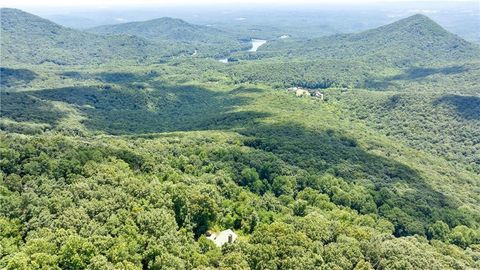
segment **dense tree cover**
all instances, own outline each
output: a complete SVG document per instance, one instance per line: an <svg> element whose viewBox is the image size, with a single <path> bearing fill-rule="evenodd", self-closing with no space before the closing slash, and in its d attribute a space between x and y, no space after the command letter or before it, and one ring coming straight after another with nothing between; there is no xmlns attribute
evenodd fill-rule
<svg viewBox="0 0 480 270"><path fill-rule="evenodd" d="M299 86L307 88L362 88L393 91L459 93L472 95L478 93L478 76L480 76L480 67L479 62L468 62L460 64L439 64L406 68L393 68L380 65L370 65L360 61L316 60L308 60L299 58L292 60L272 59L257 61L246 61L228 66L225 70L235 82L245 82L266 83L280 89L293 86Z"/></svg>
<svg viewBox="0 0 480 270"><path fill-rule="evenodd" d="M229 35L225 32L212 27L191 24L184 21L184 20L167 17L139 22L131 22L112 25L105 25L89 29L89 32L92 32L102 34L124 34L135 35L150 39L163 40L165 39L179 41L186 41L197 40L206 43L218 43L214 40L209 40L210 38L217 39L217 40Z"/></svg>
<svg viewBox="0 0 480 270"><path fill-rule="evenodd" d="M371 75L376 70L366 66L365 69L358 69L362 64L358 62L351 62L329 61L303 60L299 59L294 61L284 60L276 60L270 61L266 60L246 62L228 68L229 74L239 83L247 82L262 83L267 83L279 88L297 86L309 88L350 87L358 87L364 83Z"/></svg>
<svg viewBox="0 0 480 270"><path fill-rule="evenodd" d="M309 88L350 87L401 91L410 90L476 93L478 89L477 79L479 72L480 49L478 45L469 43L446 31L434 22L424 16L416 15L391 24L361 33L330 36L311 40L299 40L291 39L271 41L261 47L255 54L243 52L234 54L235 59L249 60L230 66L229 74L239 82L260 82L282 87L287 86L301 86Z"/></svg>
<svg viewBox="0 0 480 270"><path fill-rule="evenodd" d="M267 44L259 49L263 57L273 57L277 56L288 57L315 57L319 59L356 60L361 61L368 65L390 65L403 67L415 64L429 64L433 62L458 62L475 59L480 60L480 47L476 44L470 43L447 31L426 16L418 14L390 24L356 34L345 34L329 36L310 40L280 40Z"/></svg>
<svg viewBox="0 0 480 270"><path fill-rule="evenodd" d="M120 62L129 61L133 63L149 61L156 61L183 53L190 55L194 50L179 43L167 42L158 42L154 44L136 36L119 35L103 36L72 29L63 27L52 22L22 11L14 9L2 8L0 12L1 16L1 59L3 63L25 63L34 64L51 63L59 65L86 64L97 64L107 62Z"/></svg>
<svg viewBox="0 0 480 270"><path fill-rule="evenodd" d="M2 89L20 86L22 87L34 80L37 76L38 75L34 72L30 70L26 69L17 69L2 67L0 67L1 78L0 83Z"/></svg>
<svg viewBox="0 0 480 270"><path fill-rule="evenodd" d="M90 29L87 31L99 34L125 34L139 36L157 42L172 41L185 43L187 46L195 48L196 52L195 56L206 56L221 57L233 51L249 49L250 44L246 40L242 42L239 37L231 33L227 32L211 27L191 24L179 19L166 17L152 20L139 22L134 22L112 25L101 26Z"/></svg>
<svg viewBox="0 0 480 270"><path fill-rule="evenodd" d="M357 62L302 60L298 59L289 61L279 60L244 61L236 63L223 64L211 59L192 58L186 57L162 64L135 66L114 66L110 65L85 67L77 66L67 68L47 65L41 66L24 65L20 66L13 66L9 65L3 68L2 88L9 91L30 90L76 86L106 85L114 83L124 83L137 88L147 86L152 80L164 84L193 81L214 84L231 85L245 83L265 84L281 90L294 86L300 86L313 89L320 88L362 88L375 90L426 93L443 93L469 95L477 95L478 89L477 79L480 74L480 64L476 62L441 64L432 65L425 67L397 68L390 68L378 66L370 66Z"/></svg>
<svg viewBox="0 0 480 270"><path fill-rule="evenodd" d="M354 183L360 181L364 188L346 186L341 189L313 186L332 196L334 202L354 209L362 213L375 213L386 217L395 224L395 235L427 234L428 227L437 220L441 220L450 226L465 225L476 228L478 224L478 210L458 209L459 205L453 201L446 200L441 193L430 187L431 175L420 175L408 167L370 154L359 148L356 140L339 134L335 129L331 129L336 120L329 119L319 107L339 106L332 102L321 104L311 101L305 104L296 99L288 101L289 93L277 93L265 90L242 87L233 90L223 89L203 89L198 86L169 87L150 83L152 89L142 90L79 88L73 88L15 93L4 93L3 99L8 105L2 106L2 115L12 121L4 124L4 129L19 132L42 132L46 125L51 129L74 134L87 134L91 131L118 134L136 134L140 133L182 130L233 129L249 137L245 144L251 147L271 152L292 164L315 174L328 172ZM259 180L269 178L270 173L258 166L259 176L248 170L240 172L245 179L241 184L247 186L254 192L261 193L271 190L275 195L292 194L296 191L297 180L283 177L265 182ZM290 123L263 126L258 121L266 117L281 121L290 120L301 124ZM476 173L463 175L456 172L457 181L465 179L477 186ZM26 121L33 121L36 126L15 125ZM291 115L290 109L295 107L301 116ZM445 134L444 139L455 139L456 133L452 133L451 137ZM302 182L315 183L314 179L308 177ZM331 185L342 186L341 182L333 181ZM303 123L314 126L305 130ZM124 81L120 79L119 87L125 87ZM415 139L422 140L419 133ZM341 112L342 106L334 109ZM287 102L279 101L287 97Z"/></svg>
<svg viewBox="0 0 480 270"><path fill-rule="evenodd" d="M15 135L2 135L2 160L1 199L2 247L0 265L8 269L189 269L207 267L227 269L353 269L458 269L478 267L478 251L473 244L478 242L478 232L462 225L452 228L438 222L430 229L433 239L430 245L424 237L395 238L391 234L394 229L392 223L373 214L359 214L355 211L336 204L333 197L313 188L300 189L283 184L293 181L299 181L308 174L303 170L287 164L270 152L243 146L241 137L224 133L208 134L204 132L165 135L133 139L104 137L90 138L76 138L57 135L26 137ZM219 249L200 235L209 227L233 228L242 236L235 244ZM272 187L259 192L248 185L258 181L267 183L273 178ZM325 185L342 179L327 174L318 180Z"/></svg>
<svg viewBox="0 0 480 270"><path fill-rule="evenodd" d="M2 98L5 103L0 110L4 117L19 122L31 121L41 124L46 124L52 127L60 127L63 122L70 132L84 132L80 129L74 130L70 120L80 122L91 130L116 134L142 133L181 130L203 130L211 128L232 127L244 122L253 121L264 114L260 112L249 111L235 112L230 111L235 107L246 103L249 98L238 95L233 95L229 92L217 92L197 86L172 86L153 83L146 86L128 88L123 84L118 87L71 87L38 91L14 93L7 92L2 94ZM232 91L240 91L249 89L239 88Z"/></svg>
<svg viewBox="0 0 480 270"><path fill-rule="evenodd" d="M444 94L406 93L389 92L383 93L364 91L352 91L336 96L352 118L360 119L364 121L366 125L371 126L389 136L402 140L414 148L433 153L452 161L467 165L473 171L480 173L480 128L480 98L477 96Z"/></svg>
<svg viewBox="0 0 480 270"><path fill-rule="evenodd" d="M15 269L472 269L480 268L480 206L479 135L478 64L475 60L433 63L423 66L410 65L395 67L361 60L321 61L299 57L291 60L265 59L260 54L247 56L260 59L227 64L189 56L153 64L133 65L120 57L117 64L65 66L50 64L34 65L9 63L1 69L0 148L0 268ZM220 248L204 237L206 230L232 229L240 235L236 242ZM398 23L395 27L430 38L423 30L438 30L430 21L417 16ZM326 99L299 98L285 89L289 85L322 90ZM452 59L470 53L455 36L441 34L448 44L460 42ZM20 12L18 18L36 21ZM71 30L60 28L54 37ZM39 19L39 27L51 23ZM369 36L378 36L378 29L370 32Z"/></svg>
<svg viewBox="0 0 480 270"><path fill-rule="evenodd" d="M360 119L364 107L361 102L368 102L383 97L382 93L368 92L363 97L359 91L356 99L359 105L345 108L346 104L334 102L336 97L344 95L342 101L349 100L350 93L329 95L329 103L303 103L298 100L289 100L291 94L244 86L232 89L222 86L179 85L171 86L159 83L156 79L158 74L150 72L144 75L127 73L105 73L101 74L110 82L109 87L75 87L26 92L9 92L2 95L5 105L0 109L4 118L2 125L3 130L33 134L53 129L71 134L107 133L112 134L133 134L185 130L232 129L252 138L246 142L251 147L270 151L312 173L330 172L351 182L359 181L367 188L359 191L358 198L343 198L342 196L353 193L350 188L339 192L325 188L324 192L336 197L336 203L353 208L363 213L377 213L387 217L397 225L396 235L425 234L429 225L439 219L452 226L463 225L476 227L478 223L478 209L455 211L460 206L455 201L445 200L438 191L430 187L433 175L421 176L410 168L370 154L358 147L359 135L340 136L344 129L351 129L349 120L340 126L319 108L332 108L347 119ZM434 129L426 128L424 132L401 137L418 149L462 163L459 167L471 169L473 173L457 172L443 180L456 178L457 183L465 179L473 185L478 185L475 155L466 155L462 158L453 159L445 155L457 153L444 147L435 152L426 143L434 144L435 140L426 141L431 132L438 134ZM476 124L467 120L473 133L469 139L454 131L456 125L462 125L447 117L437 121L452 126L451 133L442 133L441 139L447 141L463 141L452 146L459 154L463 151L475 151L475 140ZM247 185L257 192L263 192L271 185L274 193L278 195L282 189L295 190L288 179L280 178L270 184L248 179ZM276 119L277 125L264 126L259 123L264 118ZM477 115L475 104L471 104L470 116ZM415 120L413 113L410 118L400 117L403 121ZM397 120L391 119L392 127L398 127ZM292 114L289 108L297 108L297 114ZM137 88L136 80L140 80L144 83ZM411 191L406 193L396 191L404 189ZM388 108L380 102L380 108ZM409 132L404 128L397 132ZM305 130L304 124L311 126ZM445 184L447 190L452 188ZM463 193L457 197L465 197ZM414 141L426 142L421 144Z"/></svg>
<svg viewBox="0 0 480 270"><path fill-rule="evenodd" d="M287 86L300 86L310 88L346 87L366 88L384 90L403 90L408 89L426 91L441 91L450 92L454 91L474 93L478 90L478 86L480 46L468 42L448 32L427 17L420 15L416 15L388 25L356 34L337 35L308 40L285 39L273 40L259 48L259 52L253 53L242 52L234 54L235 59L247 60L231 67L228 73L239 82L260 82L282 87Z"/></svg>

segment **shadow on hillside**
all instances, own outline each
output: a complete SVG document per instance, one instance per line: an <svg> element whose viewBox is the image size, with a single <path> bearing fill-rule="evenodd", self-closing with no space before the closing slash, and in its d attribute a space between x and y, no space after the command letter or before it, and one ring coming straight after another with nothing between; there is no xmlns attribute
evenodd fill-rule
<svg viewBox="0 0 480 270"><path fill-rule="evenodd" d="M48 107L49 101L60 101L76 108L85 116L83 123L88 129L113 134L137 134L159 132L218 129L225 129L245 125L267 115L263 113L248 111L234 111L237 107L248 103L249 99L243 94L253 90L239 88L232 91L218 92L195 86L169 86L157 84L148 89L136 89L120 87L116 88L73 87L26 92L16 95L12 95L4 101L12 107L5 113L5 117L10 117L16 120L27 120L39 115L39 120L51 114L52 108ZM23 101L21 97L37 98L42 106L33 110ZM48 123L54 125L63 115L55 115L56 117L48 117Z"/></svg>
<svg viewBox="0 0 480 270"><path fill-rule="evenodd" d="M445 95L433 101L433 106L438 106L444 104L454 107L456 112L465 119L470 120L480 120L480 97L472 96L449 95Z"/></svg>
<svg viewBox="0 0 480 270"><path fill-rule="evenodd" d="M142 73L120 72L107 72L91 73L85 72L69 71L58 74L62 77L78 80L96 80L100 82L107 83L112 83L121 84L139 82L145 82L155 78L159 76L158 72L152 70L152 71Z"/></svg>
<svg viewBox="0 0 480 270"><path fill-rule="evenodd" d="M391 96L382 104L381 108L383 108L386 110L392 110L400 106L405 103L404 99L401 95L397 94Z"/></svg>
<svg viewBox="0 0 480 270"><path fill-rule="evenodd" d="M434 190L416 171L405 165L390 159L369 153L360 147L356 141L332 130L322 131L309 130L300 125L292 123L271 125L260 124L240 132L249 138L244 142L247 146L273 153L287 163L317 174L329 173L342 178L348 182L360 183L365 186L371 186L371 193L376 193L377 205L382 215L386 217L396 225L396 235L402 235L424 232L424 225L428 222L441 219L450 224L454 224L462 218L455 219L457 205L443 194ZM399 212L400 208L404 213Z"/></svg>
<svg viewBox="0 0 480 270"><path fill-rule="evenodd" d="M17 69L2 67L0 67L0 86L3 87L13 87L15 86L27 84L35 79L38 75L34 72L28 69Z"/></svg>
<svg viewBox="0 0 480 270"><path fill-rule="evenodd" d="M21 122L46 123L54 127L59 121L59 120L66 116L65 112L54 108L52 104L47 101L41 100L26 92L0 92L1 97L0 116L2 117L9 118L16 121Z"/></svg>
<svg viewBox="0 0 480 270"><path fill-rule="evenodd" d="M155 72L151 72L143 74L137 74L126 72L102 72L97 74L96 73L95 78L103 82L110 83L118 83L139 82L137 81L143 82L149 80L159 75Z"/></svg>
<svg viewBox="0 0 480 270"><path fill-rule="evenodd" d="M469 70L463 66L450 66L452 67L433 68L429 68L419 67L411 68L407 70L402 74L389 77L387 77L387 81L398 80L415 80L425 78L425 77L437 74L444 75L458 74Z"/></svg>
<svg viewBox="0 0 480 270"><path fill-rule="evenodd" d="M438 74L441 75L445 75L460 74L469 70L464 66L452 66L450 67L434 68L416 67L410 68L406 70L401 74L390 76L374 78L370 79L365 82L365 88L381 89L385 89L391 87L399 87L396 85L396 81L406 81L421 80L429 76Z"/></svg>

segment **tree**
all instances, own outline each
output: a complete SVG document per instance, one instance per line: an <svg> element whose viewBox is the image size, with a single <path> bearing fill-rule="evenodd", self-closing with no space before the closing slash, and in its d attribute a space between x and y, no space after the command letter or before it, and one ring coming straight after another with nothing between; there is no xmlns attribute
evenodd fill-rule
<svg viewBox="0 0 480 270"><path fill-rule="evenodd" d="M478 232L463 225L459 225L461 226L457 226L449 233L448 238L450 242L459 246L465 248L474 243L480 243L480 236Z"/></svg>
<svg viewBox="0 0 480 270"><path fill-rule="evenodd" d="M272 185L272 190L276 196L284 195L291 196L293 195L296 182L295 178L290 176L278 176L274 178Z"/></svg>
<svg viewBox="0 0 480 270"><path fill-rule="evenodd" d="M59 265L62 269L73 270L85 269L90 263L90 260L94 257L95 253L95 248L92 243L87 240L83 238L78 236L73 235L68 237L65 242L60 249L59 254Z"/></svg>
<svg viewBox="0 0 480 270"><path fill-rule="evenodd" d="M450 232L450 229L448 225L442 221L436 221L436 222L429 226L427 230L427 235L429 239L435 239L439 240L444 241L446 240Z"/></svg>

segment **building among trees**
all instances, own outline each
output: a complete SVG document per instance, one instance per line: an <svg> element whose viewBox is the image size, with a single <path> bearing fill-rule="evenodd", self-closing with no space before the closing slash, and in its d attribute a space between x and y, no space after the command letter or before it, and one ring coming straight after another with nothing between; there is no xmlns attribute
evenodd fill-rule
<svg viewBox="0 0 480 270"><path fill-rule="evenodd" d="M219 233L218 234L213 232L207 232L207 239L211 240L212 241L219 247L220 247L227 243L232 243L237 239L237 235L230 229L229 229L222 231Z"/></svg>

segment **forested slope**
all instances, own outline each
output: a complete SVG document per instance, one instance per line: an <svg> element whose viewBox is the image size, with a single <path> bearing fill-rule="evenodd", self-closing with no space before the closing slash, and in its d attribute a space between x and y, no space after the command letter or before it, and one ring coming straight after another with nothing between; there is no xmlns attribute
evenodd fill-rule
<svg viewBox="0 0 480 270"><path fill-rule="evenodd" d="M223 64L215 60L189 57L147 64L103 55L97 58L67 49L76 65L36 65L26 60L24 52L14 50L8 63L0 69L0 268L11 269L376 269L480 269L480 191L478 63L466 56L472 52L461 46L456 48L447 62L429 63L428 55L423 66L407 65L400 67L376 65L360 60L320 61L303 57L262 59ZM219 231L232 228L239 236L237 240L220 248L204 237L207 230ZM302 86L322 91L324 100L309 97L297 98L286 86ZM425 18L416 16L395 26L408 25L405 31L416 31L418 22L432 26ZM44 39L54 39L71 30L58 28L55 35L46 34L32 39L56 47ZM36 33L43 33L45 21L19 13L27 22L14 25L27 25L38 20ZM40 50L38 45L23 42L30 52ZM425 50L422 40L412 52ZM107 41L112 37L84 34ZM97 65L99 59L119 61ZM418 30L420 38L429 33ZM75 57L86 57L80 63Z"/></svg>
<svg viewBox="0 0 480 270"><path fill-rule="evenodd" d="M266 83L280 87L299 86L310 88L326 88L330 87L363 88L400 91L411 90L446 92L453 91L471 94L478 91L478 83L480 55L480 46L470 43L447 31L426 16L415 15L391 24L356 34L346 34L329 36L315 39L283 39L271 41L260 47L256 53L238 53L233 56L239 59L250 60L231 65L229 72L237 78L239 82L249 82Z"/></svg>
<svg viewBox="0 0 480 270"><path fill-rule="evenodd" d="M415 15L388 25L356 34L348 34L336 35L303 41L287 40L279 40L260 48L259 52L268 56L297 57L316 57L320 59L355 60L364 62L365 64L380 65L409 66L413 64L424 64L429 63L474 60L480 60L480 46L470 43L447 31L439 25L424 15Z"/></svg>
<svg viewBox="0 0 480 270"><path fill-rule="evenodd" d="M152 41L159 42L171 41L176 42L181 42L190 46L197 50L197 55L208 56L215 56L215 54L225 54L229 52L248 48L249 44L240 41L238 36L212 27L191 24L179 19L166 17L147 21L125 23L113 25L108 25L96 27L88 30L90 32L106 35L117 34L126 34L141 37Z"/></svg>
<svg viewBox="0 0 480 270"><path fill-rule="evenodd" d="M465 165L473 171L480 174L480 128L480 97L473 95L401 93L391 92L384 93L364 91L358 91L345 94L339 94L335 97L345 108L353 119L360 119L367 125L391 137L404 141L413 148L420 149L445 158L460 165Z"/></svg>
<svg viewBox="0 0 480 270"><path fill-rule="evenodd" d="M479 183L476 175L450 165L440 159L411 150L342 118L335 104L299 99L271 90L241 88L226 92L220 89L203 90L190 88L212 94L194 95L197 102L217 112L217 118L201 126L185 126L188 131L208 126L218 131L138 135L125 120L150 125L148 114L132 120L127 103L138 104L140 110L161 112L173 108L160 106L153 109L143 103L145 92L110 101L123 107L115 110L118 122L126 126L117 130L133 134L128 137L94 136L72 137L48 132L43 135L27 136L4 134L2 140L3 199L2 203L4 228L9 228L2 239L6 256L1 260L8 269L28 269L34 264L82 268L86 267L149 268L169 266L183 268L206 266L228 268L234 263L241 269L268 267L288 267L293 269L372 267L394 270L397 265L407 265L419 269L434 269L478 267L478 202L475 198ZM49 100L94 107L96 112L87 117L85 124L95 115L102 114L102 95L80 89L75 93L72 88L69 95L63 97L38 91L30 93L47 102L31 112L31 105L21 108L25 115L43 115L54 110ZM194 240L208 228L232 228L242 235L238 243L221 251L202 238ZM197 105L188 103L174 111L180 119L205 120L205 115L189 114ZM65 112L53 118L63 132L73 131L72 118ZM176 122L166 128L157 125L157 131L183 129ZM392 234L397 236L419 234L433 240L429 243L422 237L394 238ZM220 98L226 99L220 106L213 101ZM241 108L229 107L228 99ZM24 241L20 238L20 232L27 233ZM238 117L249 111L248 118ZM179 92L171 94L182 99ZM45 120L29 118L38 123ZM391 253L403 255L392 258Z"/></svg>
<svg viewBox="0 0 480 270"><path fill-rule="evenodd" d="M170 42L165 42L154 45L143 39L133 36L120 35L112 36L103 36L63 27L52 22L28 13L15 9L1 8L1 55L3 63L21 63L34 64L51 63L59 65L86 64L98 64L106 62L120 62L124 61L141 62L156 60L181 53L183 49L181 45Z"/></svg>

